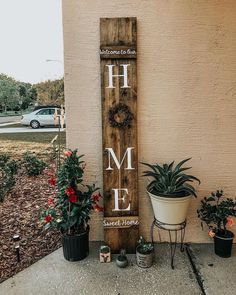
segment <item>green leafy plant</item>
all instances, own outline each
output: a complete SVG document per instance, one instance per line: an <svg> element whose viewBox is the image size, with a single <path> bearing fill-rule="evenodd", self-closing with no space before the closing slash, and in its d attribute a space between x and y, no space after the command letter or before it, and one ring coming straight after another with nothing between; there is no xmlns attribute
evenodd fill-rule
<svg viewBox="0 0 236 295"><path fill-rule="evenodd" d="M103 245L102 247L101 245L100 252L101 253L106 254L110 252L110 247L105 245Z"/></svg>
<svg viewBox="0 0 236 295"><path fill-rule="evenodd" d="M117 256L117 260L121 262L127 262L128 260L127 256L126 255L126 250L125 249L121 249L120 252L121 253Z"/></svg>
<svg viewBox="0 0 236 295"><path fill-rule="evenodd" d="M153 164L153 165L146 163L141 163L152 169L143 172L143 176L155 178L148 184L147 189L152 194L172 197L179 197L184 196L193 195L197 197L195 189L192 185L188 184L196 180L200 185L200 180L194 176L183 173L185 171L192 168L190 167L182 167L184 163L192 159L190 158L184 160L179 163L174 167L174 161L169 164L164 164L161 166L158 164Z"/></svg>
<svg viewBox="0 0 236 295"><path fill-rule="evenodd" d="M140 239L139 237L137 248L139 253L144 254L149 254L154 251L154 246L153 244L148 242L141 236L140 235Z"/></svg>
<svg viewBox="0 0 236 295"><path fill-rule="evenodd" d="M197 211L198 216L201 220L201 221L206 223L209 228L209 234L212 238L216 234L223 237L227 237L231 236L230 232L227 229L227 225L232 226L234 222L232 218L236 216L236 201L231 198L223 198L223 190L217 190L216 192L212 192L210 196L204 198L201 202L201 207ZM201 224L203 228L203 223L201 223Z"/></svg>
<svg viewBox="0 0 236 295"><path fill-rule="evenodd" d="M103 209L98 203L101 197L101 196L94 184L92 185L85 185L83 182L83 177L85 166L84 161L80 160L84 155L78 155L77 150L72 151L68 151L65 153L66 157L63 162L56 175L49 173L51 185L56 185L56 191L55 200L51 198L48 200L49 208L43 211L41 219L45 224L45 228L56 227L63 233L70 235L74 235L86 231L91 211L94 210L98 212L103 211Z"/></svg>
<svg viewBox="0 0 236 295"><path fill-rule="evenodd" d="M27 152L23 154L23 158L22 165L26 170L27 175L30 176L36 176L42 174L42 173L46 166L46 163L42 160L37 158L37 156L29 152Z"/></svg>
<svg viewBox="0 0 236 295"><path fill-rule="evenodd" d="M8 162L10 158L9 155L5 154L1 154L3 155L0 155L0 168L6 167L5 166L7 162Z"/></svg>
<svg viewBox="0 0 236 295"><path fill-rule="evenodd" d="M15 183L15 176L20 166L20 162L13 159L11 160L9 156L5 154L4 155L0 155L0 201L3 201L6 194L7 193L9 192L14 185Z"/></svg>

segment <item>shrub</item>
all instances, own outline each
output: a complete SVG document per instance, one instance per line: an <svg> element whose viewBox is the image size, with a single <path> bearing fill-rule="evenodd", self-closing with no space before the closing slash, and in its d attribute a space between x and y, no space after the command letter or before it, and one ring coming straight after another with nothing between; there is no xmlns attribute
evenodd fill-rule
<svg viewBox="0 0 236 295"><path fill-rule="evenodd" d="M231 198L224 198L223 190L217 190L216 192L212 192L210 196L206 197L201 201L201 207L197 210L198 216L201 220L201 224L203 228L202 222L205 222L209 228L209 234L211 237L217 234L224 237L228 237L229 233L226 227L228 226L232 226L233 222L232 217L236 217L236 201Z"/></svg>
<svg viewBox="0 0 236 295"><path fill-rule="evenodd" d="M38 159L37 156L29 152L27 152L23 154L23 159L22 164L25 169L28 176L36 176L42 174L42 173L46 166L46 163L42 160Z"/></svg>
<svg viewBox="0 0 236 295"><path fill-rule="evenodd" d="M41 220L45 223L45 229L49 229L51 227L56 227L64 234L75 235L86 231L91 212L93 210L100 212L104 209L98 204L101 196L94 184L90 185L86 185L83 181L83 177L85 165L81 159L84 155L78 155L77 150L72 151L68 151L65 153L66 157L56 175L49 173L51 178L49 182L56 188L55 193L56 197L54 201L51 197L48 201L49 208L42 212Z"/></svg>
<svg viewBox="0 0 236 295"><path fill-rule="evenodd" d="M0 201L3 201L7 191L8 193L15 183L15 176L20 166L20 162L15 160L11 160L9 156L5 154L4 155L0 155Z"/></svg>

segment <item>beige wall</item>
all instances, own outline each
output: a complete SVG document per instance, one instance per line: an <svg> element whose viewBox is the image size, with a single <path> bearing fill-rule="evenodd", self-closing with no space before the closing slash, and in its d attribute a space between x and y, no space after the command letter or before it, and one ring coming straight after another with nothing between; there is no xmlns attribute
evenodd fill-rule
<svg viewBox="0 0 236 295"><path fill-rule="evenodd" d="M102 187L102 151L99 40L99 17L113 17L136 16L138 20L138 115L139 127L138 136L140 161L157 162L169 162L174 159L178 161L187 157L192 157L192 173L203 181L198 191L199 198L193 201L189 214L186 240L194 242L209 242L206 231L203 233L195 213L201 198L213 190L223 188L228 196L236 196L236 63L236 0L230 0L145 0L83 0L64 0L65 79L67 122L67 139L69 148L77 148L86 155L87 167L87 178ZM145 184L140 176L140 205L141 233L149 237L149 230L152 219L152 213L149 200L145 193ZM99 240L104 237L101 223L102 216L94 215L92 222L92 239ZM141 175L142 166L138 171Z"/></svg>

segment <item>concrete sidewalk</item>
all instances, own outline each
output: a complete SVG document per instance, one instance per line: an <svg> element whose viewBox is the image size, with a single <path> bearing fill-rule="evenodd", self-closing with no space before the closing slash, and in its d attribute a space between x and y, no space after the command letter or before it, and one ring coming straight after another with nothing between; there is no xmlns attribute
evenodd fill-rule
<svg viewBox="0 0 236 295"><path fill-rule="evenodd" d="M20 124L20 121L16 121L18 122L12 122L4 123L0 123L0 127L11 126L11 125Z"/></svg>
<svg viewBox="0 0 236 295"><path fill-rule="evenodd" d="M193 244L190 249L192 252L192 258L195 265L197 269L199 279L201 280L202 284L205 294L214 295L232 295L236 294L236 245L233 246L232 257L230 258L221 258L214 254L214 244Z"/></svg>
<svg viewBox="0 0 236 295"><path fill-rule="evenodd" d="M214 295L235 294L236 283L235 278L236 256L227 259L223 259L215 256L213 252L212 245L194 245L190 247L191 258L197 269L196 275L193 270L188 256L186 252L182 253L177 249L175 263L175 270L171 270L169 256L169 246L166 244L156 245L156 257L154 266L148 269L141 269L135 264L135 255L129 255L130 263L129 267L125 269L120 269L116 267L113 255L113 262L106 264L101 264L98 260L98 255L99 243L91 243L91 252L88 258L80 262L69 263L63 258L62 249L58 250L4 282L0 286L0 295L71 295L75 294L82 295L86 294L93 295L152 295L156 294L161 295L190 295L204 294ZM202 291L197 280L200 280L204 289Z"/></svg>

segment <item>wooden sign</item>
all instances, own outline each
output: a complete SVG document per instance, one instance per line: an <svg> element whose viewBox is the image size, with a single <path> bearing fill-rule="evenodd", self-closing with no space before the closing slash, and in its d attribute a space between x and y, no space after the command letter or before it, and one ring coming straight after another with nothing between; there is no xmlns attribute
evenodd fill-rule
<svg viewBox="0 0 236 295"><path fill-rule="evenodd" d="M104 228L129 228L133 226L137 226L139 225L139 221L138 216L120 216L118 217L112 217L104 218L103 223Z"/></svg>
<svg viewBox="0 0 236 295"><path fill-rule="evenodd" d="M101 69L101 87L103 130L103 175L104 197L104 230L105 242L110 246L113 253L118 253L121 249L125 249L129 253L134 253L139 234L138 229L138 173L137 168L138 164L137 151L137 94L136 59L137 55L136 38L136 18L102 18L100 21L100 47Z"/></svg>

